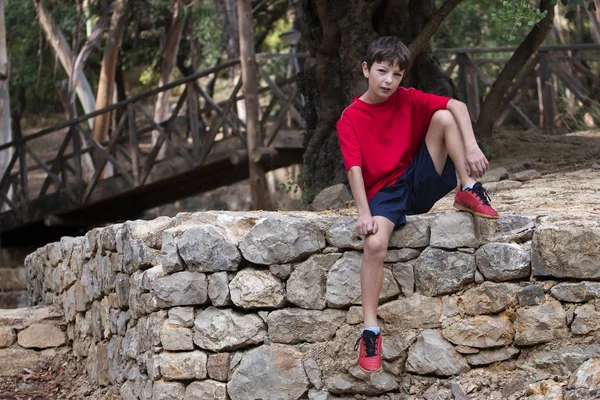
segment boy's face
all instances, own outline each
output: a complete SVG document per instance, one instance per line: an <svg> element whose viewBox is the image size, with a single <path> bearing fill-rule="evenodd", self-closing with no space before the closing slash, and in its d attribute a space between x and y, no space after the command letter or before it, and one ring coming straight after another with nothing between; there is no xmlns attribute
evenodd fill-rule
<svg viewBox="0 0 600 400"><path fill-rule="evenodd" d="M369 70L366 62L361 63L364 76L368 79L368 89L365 100L371 103L379 103L384 101L397 90L404 76L405 70L400 70L398 63L384 62L374 62Z"/></svg>

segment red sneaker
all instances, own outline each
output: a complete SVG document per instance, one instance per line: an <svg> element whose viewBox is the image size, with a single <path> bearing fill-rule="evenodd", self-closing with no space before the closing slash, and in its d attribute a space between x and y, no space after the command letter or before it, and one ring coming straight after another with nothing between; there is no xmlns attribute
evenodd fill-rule
<svg viewBox="0 0 600 400"><path fill-rule="evenodd" d="M498 219L498 214L490 204L490 198L480 182L476 182L474 186L463 191L459 189L455 196L454 207L460 210L465 211L484 218L494 219Z"/></svg>
<svg viewBox="0 0 600 400"><path fill-rule="evenodd" d="M381 335L368 330L365 330L357 341L354 350L359 350L359 355L358 364L360 368L366 372L376 372L381 369L382 361L381 355L382 341Z"/></svg>

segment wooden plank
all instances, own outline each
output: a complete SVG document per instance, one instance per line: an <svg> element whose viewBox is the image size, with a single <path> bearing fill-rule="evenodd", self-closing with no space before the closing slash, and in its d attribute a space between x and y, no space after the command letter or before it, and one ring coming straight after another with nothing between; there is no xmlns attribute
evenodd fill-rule
<svg viewBox="0 0 600 400"><path fill-rule="evenodd" d="M275 122L272 126L269 133L267 135L266 141L264 145L267 147L270 146L280 128L282 123L286 116L286 112L290 107L296 94L296 90L295 88L291 95L287 100L282 106Z"/></svg>
<svg viewBox="0 0 600 400"><path fill-rule="evenodd" d="M17 149L13 154L10 161L7 165L3 176L0 181L0 194L4 194L7 193L11 183L11 172L16 162L19 157L19 153Z"/></svg>
<svg viewBox="0 0 600 400"><path fill-rule="evenodd" d="M539 52L539 63L540 67L539 71L540 75L540 81L542 100L542 105L543 121L542 126L551 133L554 131L554 89L550 77L550 72L548 66L548 55L544 52Z"/></svg>
<svg viewBox="0 0 600 400"><path fill-rule="evenodd" d="M446 68L445 73L447 76L451 76L455 69L458 64L458 60L456 56L449 61L450 63L448 67Z"/></svg>
<svg viewBox="0 0 600 400"><path fill-rule="evenodd" d="M132 169L132 174L135 186L140 185L140 158L138 136L136 125L136 116L134 106L130 104L127 107L127 112L129 124L129 128L128 132L130 148Z"/></svg>
<svg viewBox="0 0 600 400"><path fill-rule="evenodd" d="M72 136L77 134L73 129L69 129L65 138L61 144L57 155L51 163L51 168L52 172L57 173L60 169L60 164L63 154L68 146L69 142L72 138ZM45 195L50 185L51 181L51 177L47 176L42 185L42 187L37 197L40 197Z"/></svg>
<svg viewBox="0 0 600 400"><path fill-rule="evenodd" d="M467 64L467 57L465 53L462 53L457 55L459 69L458 74L458 86L459 92L461 99L464 103L469 104L469 99L467 87L467 70L466 72Z"/></svg>
<svg viewBox="0 0 600 400"><path fill-rule="evenodd" d="M550 72L554 73L563 83L581 102L586 103L589 101L589 93L587 90L579 81L568 76L563 73L559 65L556 65L553 61L548 65Z"/></svg>
<svg viewBox="0 0 600 400"><path fill-rule="evenodd" d="M57 191L60 191L63 186L61 181L54 171L52 171L41 158L39 158L32 149L31 150L27 144L24 144L26 150L31 156L42 168L47 174L54 182ZM77 203L77 200L71 192L65 191L65 192L74 203ZM59 160L59 164L57 164L59 170L62 169Z"/></svg>
<svg viewBox="0 0 600 400"><path fill-rule="evenodd" d="M190 132L192 139L192 155L195 166L199 162L200 155L201 137L199 128L198 119L198 98L196 92L193 87L194 83L188 83L187 86L188 95L187 98L187 103L188 117L190 128Z"/></svg>

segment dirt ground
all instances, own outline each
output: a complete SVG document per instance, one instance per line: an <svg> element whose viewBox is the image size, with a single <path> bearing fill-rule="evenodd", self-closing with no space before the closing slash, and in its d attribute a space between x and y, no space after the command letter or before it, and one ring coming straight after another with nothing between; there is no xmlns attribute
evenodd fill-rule
<svg viewBox="0 0 600 400"><path fill-rule="evenodd" d="M491 169L503 167L512 173L534 168L542 175L538 178L525 182L517 189L504 190L491 193L493 204L500 213L528 215L547 215L553 218L591 222L600 226L600 129L557 136L550 136L537 132L527 132L505 129L498 133L492 148L494 154L491 160ZM30 369L16 376L0 378L0 400L44 399L75 399L96 397L99 392L94 393L82 370L75 372L72 368L61 366L40 366ZM432 211L441 212L452 210L452 193L439 202ZM108 393L102 393L99 398L113 397Z"/></svg>

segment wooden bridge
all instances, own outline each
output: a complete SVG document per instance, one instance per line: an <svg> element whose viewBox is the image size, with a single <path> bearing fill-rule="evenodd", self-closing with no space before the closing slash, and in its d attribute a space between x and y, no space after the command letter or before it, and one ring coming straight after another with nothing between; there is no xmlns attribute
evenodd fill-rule
<svg viewBox="0 0 600 400"><path fill-rule="evenodd" d="M210 97L208 89L200 84L238 65L238 59L197 73L108 107L27 136L20 137L0 147L11 155L7 170L0 178L0 237L3 245L14 236L35 235L54 226L87 225L135 217L145 209L246 179L248 175L247 161L249 156L262 161L266 171L302 162L303 121L299 113L303 100L297 89L295 76L275 83L261 66L262 61L290 57L285 55L257 56L261 86L259 90L261 125L265 139L259 152L250 155L246 153L245 124L235 111L236 103L245 98L239 94L241 82L229 87L221 100ZM600 79L583 63L599 61L600 45L572 45L568 46L544 46L532 57L507 94L498 121L502 122L512 114L526 129L540 127L553 130L556 110L553 87L560 81L582 104L588 104L591 98L598 98ZM467 103L473 120L477 120L482 95L493 82L493 76L484 65L501 65L509 59L498 55L514 52L514 47L479 49L438 49L437 53L448 74L456 81L463 100ZM166 90L181 93L168 119L158 124L152 118L150 109L157 94ZM110 132L110 140L100 143L93 139L87 121L103 113L112 113L113 122ZM539 100L539 118L535 123L519 105L519 100L532 94ZM104 167L110 167L114 172L110 178L102 178Z"/></svg>
<svg viewBox="0 0 600 400"><path fill-rule="evenodd" d="M94 112L0 145L0 150L12 153L6 172L0 179L0 233L5 244L13 236L36 234L54 224L62 226L89 226L106 221L134 218L146 209L248 178L248 156L260 159L266 171L302 162L303 121L298 110L304 102L296 87L296 75L275 83L261 65L261 60L287 59L288 55L257 55L259 77L260 126L266 139L258 153L248 155L246 149L246 125L235 111L236 103L245 99L239 94L242 84L241 79L228 87L220 100L210 97L208 89L200 84L240 64L238 59L186 77ZM155 95L168 90L181 93L168 119L158 124L151 117ZM87 121L103 113L113 113L108 141L100 143L93 138ZM113 171L112 176L103 179L110 167Z"/></svg>

